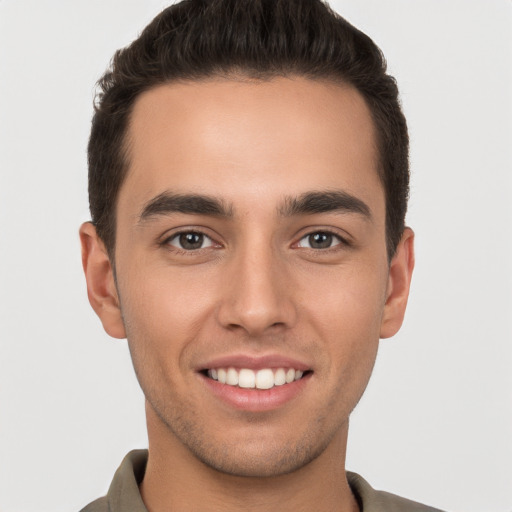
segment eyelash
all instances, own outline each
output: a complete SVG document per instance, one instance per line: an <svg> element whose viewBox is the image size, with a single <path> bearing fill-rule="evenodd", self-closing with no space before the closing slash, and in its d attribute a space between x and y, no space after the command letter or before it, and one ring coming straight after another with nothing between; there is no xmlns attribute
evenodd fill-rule
<svg viewBox="0 0 512 512"><path fill-rule="evenodd" d="M214 247L218 248L223 246L205 233L199 230L190 229L177 232L166 238L159 244L179 254L188 255L192 255L200 251ZM294 248L301 248L316 253L324 253L338 250L342 247L351 247L351 243L345 238L333 231L328 229L318 229L307 233L299 239L300 240L293 245ZM176 240L185 235L195 235L203 237L201 245L206 241L209 241L209 246L192 249L187 249L171 244L172 241ZM338 241L335 244L324 248L304 247L300 245L302 241L316 235L326 235L332 237Z"/></svg>
<svg viewBox="0 0 512 512"><path fill-rule="evenodd" d="M199 230L192 230L186 230L175 233L168 237L164 239L160 245L167 247L167 248L172 247L171 251L172 250L180 254L184 254L188 255L199 252L203 249L207 249L214 246L220 246L220 244L216 243L212 238L203 232ZM186 235L195 235L203 237L202 244L206 241L208 241L209 245L205 247L200 247L196 249L187 249L172 244L171 242L175 240L179 240L179 238Z"/></svg>
<svg viewBox="0 0 512 512"><path fill-rule="evenodd" d="M339 235L339 234L328 229L321 229L309 232L300 238L299 242L294 245L298 246L302 241L311 237L315 235L327 235L338 241L335 244L325 248L301 247L308 250L316 252L324 252L337 250L341 247L338 246L346 247L350 247L351 245L349 241L345 238Z"/></svg>

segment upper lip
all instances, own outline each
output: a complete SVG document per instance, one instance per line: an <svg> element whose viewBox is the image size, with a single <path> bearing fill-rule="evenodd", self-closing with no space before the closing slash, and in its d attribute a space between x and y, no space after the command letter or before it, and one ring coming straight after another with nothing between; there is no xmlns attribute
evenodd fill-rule
<svg viewBox="0 0 512 512"><path fill-rule="evenodd" d="M296 358L277 354L270 354L259 356L244 354L232 354L228 355L216 357L197 367L198 371L209 369L234 367L240 369L245 368L255 370L266 368L292 368L296 370L306 371L312 369L310 365Z"/></svg>

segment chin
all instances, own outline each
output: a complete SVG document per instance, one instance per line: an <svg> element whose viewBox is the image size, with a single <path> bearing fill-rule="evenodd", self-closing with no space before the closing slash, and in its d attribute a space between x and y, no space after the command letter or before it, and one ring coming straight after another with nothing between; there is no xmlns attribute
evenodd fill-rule
<svg viewBox="0 0 512 512"><path fill-rule="evenodd" d="M189 449L198 460L208 467L218 472L236 477L257 478L275 477L295 472L307 466L324 452L330 441L328 438L322 445L318 445L318 437L305 435L302 440L277 444L267 441L240 443L232 443L228 442L212 444L208 446L202 443L189 445Z"/></svg>
<svg viewBox="0 0 512 512"><path fill-rule="evenodd" d="M262 478L275 477L292 473L304 467L314 460L319 454L298 451L289 454L287 449L284 453L275 454L261 453L257 455L244 453L235 453L227 454L223 457L207 457L195 454L203 463L212 469L224 474L236 477L257 478Z"/></svg>

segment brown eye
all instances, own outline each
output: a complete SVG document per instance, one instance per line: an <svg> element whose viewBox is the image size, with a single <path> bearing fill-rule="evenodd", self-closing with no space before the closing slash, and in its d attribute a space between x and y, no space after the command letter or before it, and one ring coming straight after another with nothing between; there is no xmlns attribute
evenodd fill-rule
<svg viewBox="0 0 512 512"><path fill-rule="evenodd" d="M196 250L212 246L212 240L204 234L197 232L184 232L177 234L168 241L169 245L176 247L180 249L189 251Z"/></svg>
<svg viewBox="0 0 512 512"><path fill-rule="evenodd" d="M327 232L316 232L305 236L299 242L298 246L313 249L327 249L340 244L342 241L340 237L331 233Z"/></svg>

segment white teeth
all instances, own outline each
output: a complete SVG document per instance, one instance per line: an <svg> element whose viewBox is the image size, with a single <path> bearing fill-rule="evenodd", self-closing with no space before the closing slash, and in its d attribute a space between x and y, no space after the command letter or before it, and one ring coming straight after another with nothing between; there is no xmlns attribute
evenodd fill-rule
<svg viewBox="0 0 512 512"><path fill-rule="evenodd" d="M218 380L220 383L226 383L227 373L225 369L221 368L220 368L217 370ZM212 377L213 379L213 376Z"/></svg>
<svg viewBox="0 0 512 512"><path fill-rule="evenodd" d="M257 372L256 377L256 389L271 389L274 385L274 375L272 369L262 369Z"/></svg>
<svg viewBox="0 0 512 512"><path fill-rule="evenodd" d="M226 385L227 384L234 386L237 386L239 381L238 374L238 372L233 368L229 368L227 371Z"/></svg>
<svg viewBox="0 0 512 512"><path fill-rule="evenodd" d="M286 383L286 376L285 372L283 368L280 368L275 372L274 377L274 385L278 386L283 385Z"/></svg>
<svg viewBox="0 0 512 512"><path fill-rule="evenodd" d="M238 370L232 367L226 368L209 369L207 373L209 377L221 383L233 386L238 386L242 388L253 389L270 389L275 386L279 386L291 383L303 377L303 371L290 368L279 368L274 370L269 368L261 369L255 372L251 369L242 369Z"/></svg>
<svg viewBox="0 0 512 512"><path fill-rule="evenodd" d="M238 382L239 387L246 388L254 388L255 386L256 377L254 371L253 371L249 369L242 369L239 373L239 384Z"/></svg>

